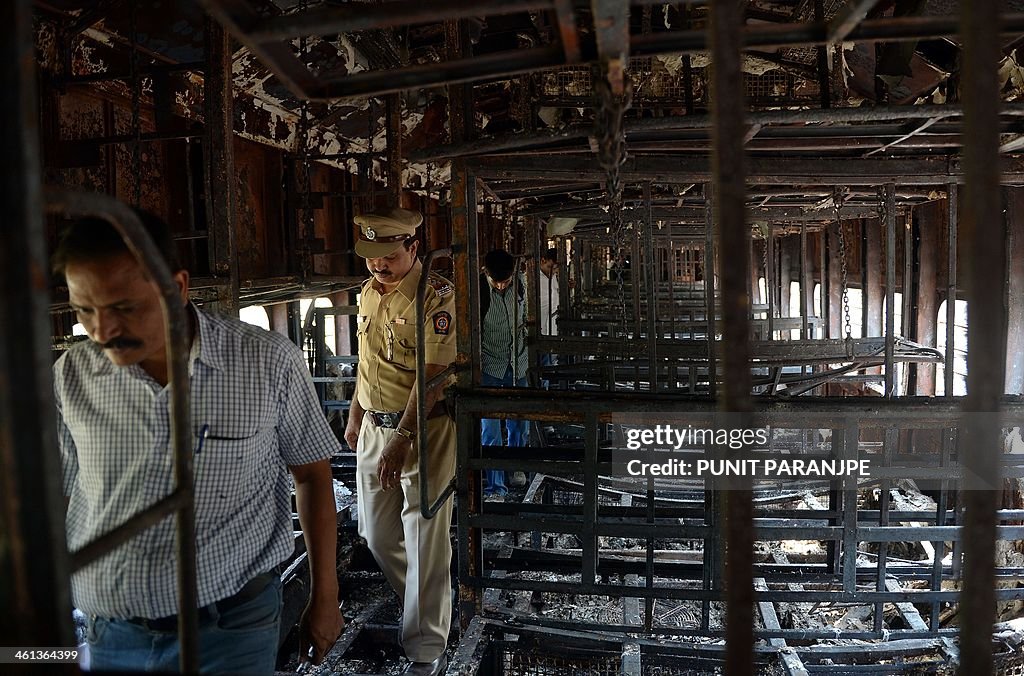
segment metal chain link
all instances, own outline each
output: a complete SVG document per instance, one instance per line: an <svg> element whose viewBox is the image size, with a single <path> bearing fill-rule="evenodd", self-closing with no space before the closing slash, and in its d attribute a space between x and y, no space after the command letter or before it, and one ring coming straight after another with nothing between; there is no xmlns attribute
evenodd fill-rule
<svg viewBox="0 0 1024 676"><path fill-rule="evenodd" d="M841 266L842 299L844 314L844 325L845 337L848 342L852 339L852 328L848 286L848 276L846 252L846 243L842 219L842 210L845 198L845 188L837 186L833 188L833 202L835 213L835 220L839 235L839 251Z"/></svg>
<svg viewBox="0 0 1024 676"><path fill-rule="evenodd" d="M133 139L131 145L132 172L134 181L133 205L139 207L141 203L142 187L141 144L141 100L143 93L142 79L139 66L138 45L137 39L138 31L137 23L138 3L132 2L129 14L129 57L130 77L133 89L132 96L131 125Z"/></svg>
<svg viewBox="0 0 1024 676"><path fill-rule="evenodd" d="M767 303L769 290L767 282L768 280L768 244L769 246L768 238L770 235L766 230L762 251L762 265L764 270L765 280L765 295L764 302Z"/></svg>
<svg viewBox="0 0 1024 676"><path fill-rule="evenodd" d="M599 164L606 171L606 193L608 204L615 276L618 303L621 314L621 326L625 332L627 320L623 273L623 247L624 228L623 215L623 186L621 181L620 170L627 158L623 125L624 112L632 105L632 85L627 76L622 97L616 97L607 78L603 76L595 79L597 102L595 113L595 135L597 139L597 156Z"/></svg>

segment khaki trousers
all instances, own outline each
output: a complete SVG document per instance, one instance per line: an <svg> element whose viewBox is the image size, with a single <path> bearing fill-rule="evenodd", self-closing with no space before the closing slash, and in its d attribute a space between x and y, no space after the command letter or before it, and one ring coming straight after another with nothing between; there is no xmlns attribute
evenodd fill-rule
<svg viewBox="0 0 1024 676"><path fill-rule="evenodd" d="M450 628L452 599L450 569L452 553L449 535L453 502L450 498L432 519L424 519L420 512L419 466L417 460L417 443L413 444L401 476L401 488L383 491L377 476L377 464L382 450L395 433L394 429L376 427L367 416L361 425L357 456L358 522L359 534L367 540L371 552L403 603L404 611L401 631L403 650L412 662L434 661L445 649ZM449 416L445 415L428 420L428 432L430 501L434 501L455 473L455 425Z"/></svg>

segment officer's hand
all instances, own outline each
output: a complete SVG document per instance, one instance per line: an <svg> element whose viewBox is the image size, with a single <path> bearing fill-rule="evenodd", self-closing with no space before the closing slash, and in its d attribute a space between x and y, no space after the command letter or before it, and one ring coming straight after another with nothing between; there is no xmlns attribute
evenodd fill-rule
<svg viewBox="0 0 1024 676"><path fill-rule="evenodd" d="M320 665L324 657L340 636L345 626L345 621L337 604L330 600L323 601L311 598L302 615L299 624L299 636L300 644L299 659L300 663L310 661L315 665Z"/></svg>
<svg viewBox="0 0 1024 676"><path fill-rule="evenodd" d="M396 433L388 442L382 451L377 470L379 480L383 489L388 490L399 486L401 475L412 441Z"/></svg>
<svg viewBox="0 0 1024 676"><path fill-rule="evenodd" d="M349 420L344 433L344 437L346 442L352 451L356 451L357 447L362 419L357 420L354 416L350 415Z"/></svg>

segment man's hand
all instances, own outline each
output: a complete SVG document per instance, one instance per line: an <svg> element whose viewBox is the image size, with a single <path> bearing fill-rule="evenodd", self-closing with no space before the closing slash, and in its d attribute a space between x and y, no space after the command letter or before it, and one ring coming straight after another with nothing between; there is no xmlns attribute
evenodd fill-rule
<svg viewBox="0 0 1024 676"><path fill-rule="evenodd" d="M315 665L320 665L326 654L339 638L345 626L345 622L337 604L331 600L319 601L311 598L303 612L299 624L299 663L310 661ZM312 647L312 656L309 655Z"/></svg>
<svg viewBox="0 0 1024 676"><path fill-rule="evenodd" d="M350 410L349 419L344 434L345 441L353 452L357 451L357 447L363 416L361 412L358 415L354 412Z"/></svg>
<svg viewBox="0 0 1024 676"><path fill-rule="evenodd" d="M377 468L378 477L383 489L388 490L399 486L401 474L413 441L395 433L385 446L381 453Z"/></svg>

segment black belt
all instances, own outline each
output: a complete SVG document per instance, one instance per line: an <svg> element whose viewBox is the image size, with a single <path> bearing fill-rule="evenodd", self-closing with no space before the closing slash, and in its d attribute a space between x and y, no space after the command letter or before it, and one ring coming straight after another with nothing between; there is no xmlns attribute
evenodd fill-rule
<svg viewBox="0 0 1024 676"><path fill-rule="evenodd" d="M375 426L383 428L397 428L404 412L405 411L387 412L365 411L366 415ZM428 414L427 419L432 419L448 413L446 399L436 403Z"/></svg>
<svg viewBox="0 0 1024 676"><path fill-rule="evenodd" d="M215 605L218 616L251 601L260 595L274 578L279 578L283 567L279 564L271 570L249 580L238 592L233 595L217 601L212 604L198 608L199 623L211 621L215 618L211 610ZM141 626L150 631L163 632L175 632L178 628L178 614L155 619L145 618L128 618L128 622Z"/></svg>

